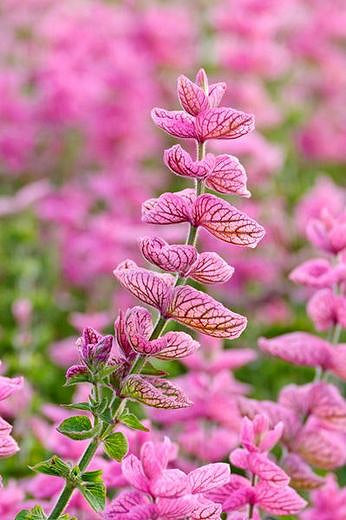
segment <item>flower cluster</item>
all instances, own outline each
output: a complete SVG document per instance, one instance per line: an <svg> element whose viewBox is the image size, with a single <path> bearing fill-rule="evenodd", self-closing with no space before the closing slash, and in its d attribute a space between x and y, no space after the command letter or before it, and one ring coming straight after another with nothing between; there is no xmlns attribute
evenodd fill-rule
<svg viewBox="0 0 346 520"><path fill-rule="evenodd" d="M268 454L281 437L283 430L283 423L277 423L273 429L269 429L269 421L266 415L256 415L252 422L245 416L240 438L243 448L239 448L233 451L230 456L231 463L245 471L251 476L251 481L238 475L232 475L230 482L223 487L210 493L211 497L222 503L223 510L229 512L246 510L238 518L246 519L251 518L260 518L257 508L276 515L296 514L303 509L306 503L289 485L289 477L278 465L269 458Z"/></svg>
<svg viewBox="0 0 346 520"><path fill-rule="evenodd" d="M173 520L182 520L188 517L192 520L201 520L207 518L213 520L219 520L221 512L221 505L210 500L205 496L214 489L222 486L230 480L230 470L228 464L219 463L203 466L187 474L180 470L167 468L169 462L175 459L177 452L176 448L166 437L163 442L148 442L143 444L139 459L134 455L130 455L122 461L122 472L128 483L133 487L134 491L124 492L110 504L105 514L105 520L155 519L159 520L169 518Z"/></svg>

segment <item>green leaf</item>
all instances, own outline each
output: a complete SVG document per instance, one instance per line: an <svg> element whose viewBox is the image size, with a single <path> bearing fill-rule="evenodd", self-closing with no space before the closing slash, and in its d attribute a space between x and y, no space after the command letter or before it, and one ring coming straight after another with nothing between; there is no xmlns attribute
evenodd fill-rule
<svg viewBox="0 0 346 520"><path fill-rule="evenodd" d="M119 463L128 452L128 441L126 437L122 432L116 432L109 435L104 441L104 448L107 455L111 458L117 460Z"/></svg>
<svg viewBox="0 0 346 520"><path fill-rule="evenodd" d="M120 416L118 420L122 423L126 425L128 427L135 430L139 430L149 432L147 431L151 431L143 425L140 421L135 414L131 413L127 410L124 410L124 411Z"/></svg>
<svg viewBox="0 0 346 520"><path fill-rule="evenodd" d="M28 514L31 512L28 510L23 510L17 514L15 518L15 520L27 520L28 516Z"/></svg>
<svg viewBox="0 0 346 520"><path fill-rule="evenodd" d="M99 512L103 511L105 507L106 495L106 489L104 484L101 480L101 482L89 482L82 485L79 488L82 494L94 511Z"/></svg>
<svg viewBox="0 0 346 520"><path fill-rule="evenodd" d="M78 403L66 404L61 405L62 407L70 409L74 409L86 411L90 411L90 404L87 402L82 402Z"/></svg>
<svg viewBox="0 0 346 520"><path fill-rule="evenodd" d="M59 516L58 520L78 520L77 517L73 517L68 514L64 514L60 516Z"/></svg>
<svg viewBox="0 0 346 520"><path fill-rule="evenodd" d="M60 476L66 478L69 476L71 470L70 466L63 461L59 456L54 455L50 459L40 462L34 466L30 467L33 471L44 474L56 476Z"/></svg>
<svg viewBox="0 0 346 520"><path fill-rule="evenodd" d="M68 437L75 440L81 440L89 438L93 436L95 432L95 429L93 429L90 419L86 416L74 416L64 420L57 429L59 432Z"/></svg>
<svg viewBox="0 0 346 520"><path fill-rule="evenodd" d="M85 382L87 382L91 383L92 381L91 374L87 372L84 373L76 374L68 378L65 383L64 386L69 386Z"/></svg>
<svg viewBox="0 0 346 520"><path fill-rule="evenodd" d="M144 367L141 371L141 374L144 375L150 375L154 376L163 377L167 375L167 372L163 371L160 369L155 368L151 363L147 361Z"/></svg>
<svg viewBox="0 0 346 520"><path fill-rule="evenodd" d="M81 479L86 482L102 482L102 470L96 470L92 471L86 472L81 475Z"/></svg>
<svg viewBox="0 0 346 520"><path fill-rule="evenodd" d="M37 505L31 510L23 510L19 513L17 515L14 520L46 520L47 518L42 508L42 507Z"/></svg>
<svg viewBox="0 0 346 520"><path fill-rule="evenodd" d="M98 375L98 379L104 380L102 379L104 379L110 375L119 368L118 367L117 365L108 365L110 366L106 366L99 371Z"/></svg>

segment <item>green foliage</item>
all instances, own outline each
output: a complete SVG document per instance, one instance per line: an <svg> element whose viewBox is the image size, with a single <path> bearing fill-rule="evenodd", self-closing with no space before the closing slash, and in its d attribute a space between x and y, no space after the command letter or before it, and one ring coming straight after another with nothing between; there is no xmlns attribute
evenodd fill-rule
<svg viewBox="0 0 346 520"><path fill-rule="evenodd" d="M105 507L106 495L106 489L102 479L102 472L97 470L98 471L86 472L82 475L78 488L94 511L99 512L103 511Z"/></svg>
<svg viewBox="0 0 346 520"><path fill-rule="evenodd" d="M112 459L114 459L120 462L128 452L128 442L126 436L121 432L116 432L111 434L104 439L104 448L107 455Z"/></svg>
<svg viewBox="0 0 346 520"><path fill-rule="evenodd" d="M71 468L59 457L55 455L49 459L41 462L30 468L36 472L54 476L60 476L66 478L70 475Z"/></svg>
<svg viewBox="0 0 346 520"><path fill-rule="evenodd" d="M86 416L74 416L64 420L57 429L60 433L72 439L77 440L82 440L90 438L94 436L96 432L91 423L90 419Z"/></svg>
<svg viewBox="0 0 346 520"><path fill-rule="evenodd" d="M150 431L148 428L143 425L136 415L130 412L126 409L125 409L118 419L121 423L125 424L128 427L135 430L139 430L147 432Z"/></svg>
<svg viewBox="0 0 346 520"><path fill-rule="evenodd" d="M46 516L41 506L36 506L31 510L24 510L17 514L15 520L46 520Z"/></svg>

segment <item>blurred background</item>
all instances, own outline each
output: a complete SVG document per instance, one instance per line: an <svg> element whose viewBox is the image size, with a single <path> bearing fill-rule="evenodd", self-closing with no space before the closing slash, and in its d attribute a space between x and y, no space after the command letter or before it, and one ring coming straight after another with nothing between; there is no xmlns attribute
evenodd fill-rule
<svg viewBox="0 0 346 520"><path fill-rule="evenodd" d="M188 181L174 176L162 163L163 150L176 142L155 128L149 117L153 105L177 110L176 79L180 73L193 78L202 65L212 80L226 80L228 88L223 104L256 114L256 132L235 141L211 143L208 150L236 155L246 167L252 199L236 203L266 227L266 237L256 250L245 251L212 241L212 245L237 271L228 284L212 290L217 298L249 318L249 327L239 340L225 346L256 348L258 335L271 335L291 330L314 330L305 312L306 292L291 283L286 276L298 263L314 255L304 236L305 223L325 206L336 212L344 203L346 180L346 4L344 0L195 0L187 1L1 0L0 13L0 351L2 374L26 376L25 390L0 406L4 418L19 412L15 429L22 449L17 456L0 462L0 472L7 479L28 474L28 467L47 452L38 440L36 418L45 415L47 403L61 403L69 401L72 391L64 387L64 370L76 359L75 339L85 325L111 332L117 312L135 301L115 281L111 272L120 261L129 257L144 265L137 248L138 237L157 233L170 241L184 241L185 228L155 229L141 224L141 202L164 191L188 188ZM298 383L311 379L311 371L259 356L254 362L236 372L239 379L252 385L249 392L259 398L275 398L280 387L293 380ZM205 234L200 234L206 250L211 241ZM178 374L183 368L173 365L172 372Z"/></svg>

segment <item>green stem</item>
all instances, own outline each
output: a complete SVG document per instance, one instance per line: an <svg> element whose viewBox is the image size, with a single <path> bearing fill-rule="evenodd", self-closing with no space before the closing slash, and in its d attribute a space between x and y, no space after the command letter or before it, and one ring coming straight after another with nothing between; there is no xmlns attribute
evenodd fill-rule
<svg viewBox="0 0 346 520"><path fill-rule="evenodd" d="M100 443L114 428L114 424L105 426L101 435L92 439L81 458L78 464L80 471L84 471L87 467L95 454ZM75 488L71 483L67 482L55 506L47 520L57 520L59 516L63 513L70 500ZM158 319L150 338L150 340L157 339L163 332L167 323L167 318L160 316ZM130 370L129 374L139 374L144 367L148 357L138 355L135 360ZM196 245L198 227L190 226L189 234L186 241L186 245ZM197 142L197 160L202 160L205 156L205 143L201 143ZM196 195L198 196L204 193L204 185L202 180L196 180ZM114 417L117 418L120 408L124 406L124 398L114 411ZM184 285L187 279L182 277L177 277L175 285ZM95 387L96 395L98 394L98 389Z"/></svg>

